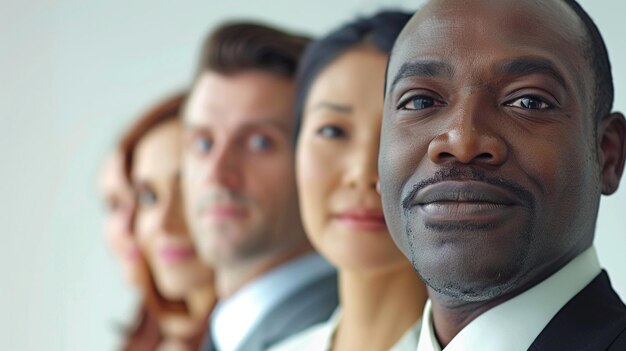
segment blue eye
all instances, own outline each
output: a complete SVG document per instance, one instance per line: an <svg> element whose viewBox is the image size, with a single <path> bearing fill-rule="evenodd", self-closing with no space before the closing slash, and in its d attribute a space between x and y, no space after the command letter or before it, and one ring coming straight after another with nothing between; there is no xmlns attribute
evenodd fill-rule
<svg viewBox="0 0 626 351"><path fill-rule="evenodd" d="M198 137L200 138L196 138L194 142L194 146L196 150L197 151L201 153L205 153L211 150L211 149L213 145L213 140L210 139L205 137Z"/></svg>
<svg viewBox="0 0 626 351"><path fill-rule="evenodd" d="M248 145L252 150L261 151L269 149L272 145L272 142L270 138L264 135L259 134L255 134L250 137L248 141Z"/></svg>
<svg viewBox="0 0 626 351"><path fill-rule="evenodd" d="M141 191L139 191L137 195L137 202L139 206L145 207L153 205L157 202L157 197L155 193L151 191L145 190Z"/></svg>
<svg viewBox="0 0 626 351"><path fill-rule="evenodd" d="M530 110L543 110L552 108L553 106L542 98L536 96L528 95L516 99L509 103L507 103L508 106L520 108Z"/></svg>
<svg viewBox="0 0 626 351"><path fill-rule="evenodd" d="M336 126L328 125L330 126L324 126L320 128L317 130L317 134L325 138L332 139L344 137L347 133L342 129Z"/></svg>
<svg viewBox="0 0 626 351"><path fill-rule="evenodd" d="M435 106L436 101L432 98L427 96L422 95L418 95L410 98L401 104L400 108L404 110L421 110Z"/></svg>

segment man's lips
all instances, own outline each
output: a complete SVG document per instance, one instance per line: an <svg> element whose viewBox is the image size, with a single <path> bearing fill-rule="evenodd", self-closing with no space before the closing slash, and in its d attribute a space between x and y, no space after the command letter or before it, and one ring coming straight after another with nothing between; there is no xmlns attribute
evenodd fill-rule
<svg viewBox="0 0 626 351"><path fill-rule="evenodd" d="M376 209L367 209L356 208L342 211L332 216L342 224L351 229L365 231L380 231L387 230L385 219L382 210Z"/></svg>
<svg viewBox="0 0 626 351"><path fill-rule="evenodd" d="M457 221L491 221L499 219L508 214L513 207L524 205L516 195L501 187L478 181L466 181L443 181L428 186L420 190L410 202L410 208L417 207L431 220L444 222Z"/></svg>
<svg viewBox="0 0 626 351"><path fill-rule="evenodd" d="M413 204L418 205L424 205L437 202L477 202L499 204L512 206L513 205L519 204L520 200L513 194L507 190L497 186L478 181L443 181L428 186L418 192L415 197Z"/></svg>

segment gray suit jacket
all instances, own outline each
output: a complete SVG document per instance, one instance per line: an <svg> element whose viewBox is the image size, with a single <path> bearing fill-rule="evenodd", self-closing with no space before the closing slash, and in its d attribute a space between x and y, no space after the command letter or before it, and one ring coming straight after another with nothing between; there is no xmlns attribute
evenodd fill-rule
<svg viewBox="0 0 626 351"><path fill-rule="evenodd" d="M259 324L242 343L238 351L263 351L292 335L301 331L308 327L328 320L338 304L337 275L331 274L314 281L294 292L267 314ZM209 328L206 334L202 351L218 351L211 341Z"/></svg>

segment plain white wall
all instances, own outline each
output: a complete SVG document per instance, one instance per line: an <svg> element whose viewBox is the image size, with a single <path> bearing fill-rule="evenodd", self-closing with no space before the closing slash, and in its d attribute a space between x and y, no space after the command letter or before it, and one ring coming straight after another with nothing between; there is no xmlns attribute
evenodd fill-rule
<svg viewBox="0 0 626 351"><path fill-rule="evenodd" d="M1 110L0 149L2 172L0 184L2 243L0 249L0 350L113 350L118 344L115 324L124 323L132 313L135 297L123 284L102 239L100 209L95 194L94 183L99 162L119 131L147 106L161 96L186 85L191 76L201 40L209 29L222 21L234 18L256 19L311 34L321 34L343 21L380 8L400 5L409 9L415 9L423 1L360 1L356 0L280 1L155 1L1 0L0 7L1 34L0 39L0 106ZM626 248L626 192L624 183L620 192L602 202L596 242L602 264L610 271L615 288L626 298L626 269L623 256ZM626 111L626 49L621 38L625 29L621 14L626 10L625 2L582 0L583 4L596 20L607 42L614 67L616 109Z"/></svg>

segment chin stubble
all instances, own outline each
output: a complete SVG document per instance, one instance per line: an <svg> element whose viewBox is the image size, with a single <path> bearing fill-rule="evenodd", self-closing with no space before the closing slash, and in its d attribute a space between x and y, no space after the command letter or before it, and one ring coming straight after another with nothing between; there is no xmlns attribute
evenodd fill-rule
<svg viewBox="0 0 626 351"><path fill-rule="evenodd" d="M415 185L413 189L401 202L401 209L404 216L405 237L408 242L409 258L414 269L422 281L436 292L452 299L468 302L472 302L490 300L503 295L513 290L526 280L528 273L526 267L534 229L534 220L536 216L534 195L519 185L500 178L487 177L483 172L472 168L464 169L454 167L438 172L432 177ZM441 277L434 277L421 269L420 265L418 245L416 233L409 220L413 208L408 204L419 190L429 185L449 179L477 180L503 187L517 195L522 201L526 203L529 214L521 234L522 244L518 249L514 261L509 265L501 268L493 285L476 287L463 285L461 281L451 279L455 274L447 274ZM498 226L498 223L477 224L468 222L462 223L424 223L424 230L463 234L468 232L475 231L491 230Z"/></svg>

